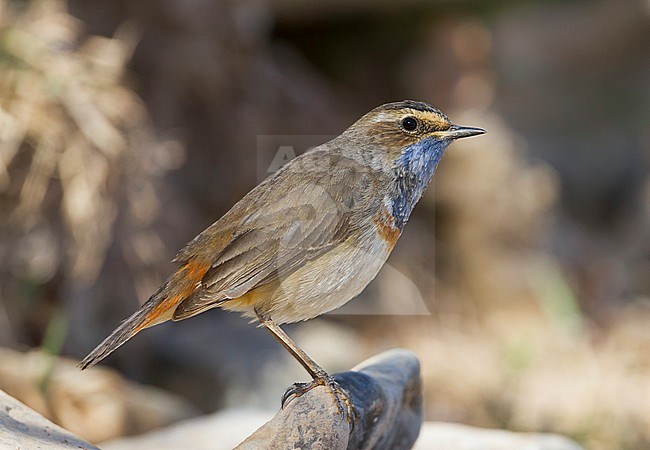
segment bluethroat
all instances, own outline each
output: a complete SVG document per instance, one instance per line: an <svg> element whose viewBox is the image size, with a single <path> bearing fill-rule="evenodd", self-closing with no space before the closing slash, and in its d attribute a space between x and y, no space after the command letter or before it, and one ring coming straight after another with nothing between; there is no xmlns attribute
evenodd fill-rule
<svg viewBox="0 0 650 450"><path fill-rule="evenodd" d="M414 208L430 181L445 150L453 140L485 133L483 129L455 125L439 110L425 103L407 100L382 105L370 111L336 138L308 151L289 162L247 194L222 217L186 245L173 260L180 266L141 307L115 330L78 365L83 369L92 366L110 354L141 330L169 320L180 321L216 307L240 313L261 323L309 373L314 381L296 385L286 393L282 403L318 385L328 386L342 410L342 402L350 409L348 398L332 378L283 331L279 325L310 319L339 307L358 295L377 274L389 256Z"/></svg>

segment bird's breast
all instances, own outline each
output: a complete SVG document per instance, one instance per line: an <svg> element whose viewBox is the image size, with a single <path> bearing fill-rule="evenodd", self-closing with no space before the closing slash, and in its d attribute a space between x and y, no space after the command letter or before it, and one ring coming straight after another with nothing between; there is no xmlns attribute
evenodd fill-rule
<svg viewBox="0 0 650 450"><path fill-rule="evenodd" d="M260 296L256 307L268 314L278 323L294 322L308 319L338 308L359 294L377 274L386 261L399 235L399 231L390 227L390 218L382 213L377 216L377 220L371 220L357 228L357 233L319 257L306 263L297 270L280 279L276 287ZM223 305L228 310L230 305Z"/></svg>

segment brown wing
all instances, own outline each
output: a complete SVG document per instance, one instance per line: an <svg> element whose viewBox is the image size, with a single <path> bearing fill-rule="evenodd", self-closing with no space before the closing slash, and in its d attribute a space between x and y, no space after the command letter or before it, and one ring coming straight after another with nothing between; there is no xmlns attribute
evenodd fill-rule
<svg viewBox="0 0 650 450"><path fill-rule="evenodd" d="M325 168L308 165L309 160L303 162L299 171L293 170L284 172L252 191L239 203L246 205L246 213L238 213L235 206L230 212L241 219L237 221L237 233L215 258L197 289L174 310L173 319L180 320L190 317L213 307L217 304L242 296L251 290L280 279L349 238L360 221L364 200L368 192L369 178L367 172L356 161L338 157ZM181 259L193 254L199 254L210 235L224 234L220 229L206 230L207 236L200 236L185 249L179 255ZM229 226L227 219L222 226Z"/></svg>

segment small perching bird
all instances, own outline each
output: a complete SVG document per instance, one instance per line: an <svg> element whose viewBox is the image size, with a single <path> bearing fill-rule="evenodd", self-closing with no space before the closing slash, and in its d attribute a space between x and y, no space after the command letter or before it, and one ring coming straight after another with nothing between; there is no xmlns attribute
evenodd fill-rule
<svg viewBox="0 0 650 450"><path fill-rule="evenodd" d="M173 260L181 265L144 304L78 364L83 369L96 364L140 331L168 320L179 321L216 307L242 313L245 317L256 318L301 364L314 380L310 383L297 385L286 394L283 401L319 385L328 386L338 402L350 406L346 395L328 374L287 336L278 325L310 319L339 307L358 295L381 269L396 243L413 209L429 183L446 148L453 140L485 133L483 129L453 125L445 114L425 103L409 100L381 105L369 112L337 137L295 158L252 190L217 221L186 245Z"/></svg>

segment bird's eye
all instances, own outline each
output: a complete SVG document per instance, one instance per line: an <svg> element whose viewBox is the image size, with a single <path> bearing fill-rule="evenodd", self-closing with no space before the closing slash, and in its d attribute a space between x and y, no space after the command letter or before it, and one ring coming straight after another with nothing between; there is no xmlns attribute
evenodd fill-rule
<svg viewBox="0 0 650 450"><path fill-rule="evenodd" d="M418 121L416 118L412 117L407 117L403 119L402 118L401 124L402 128L407 131L413 131L417 129L418 125Z"/></svg>

